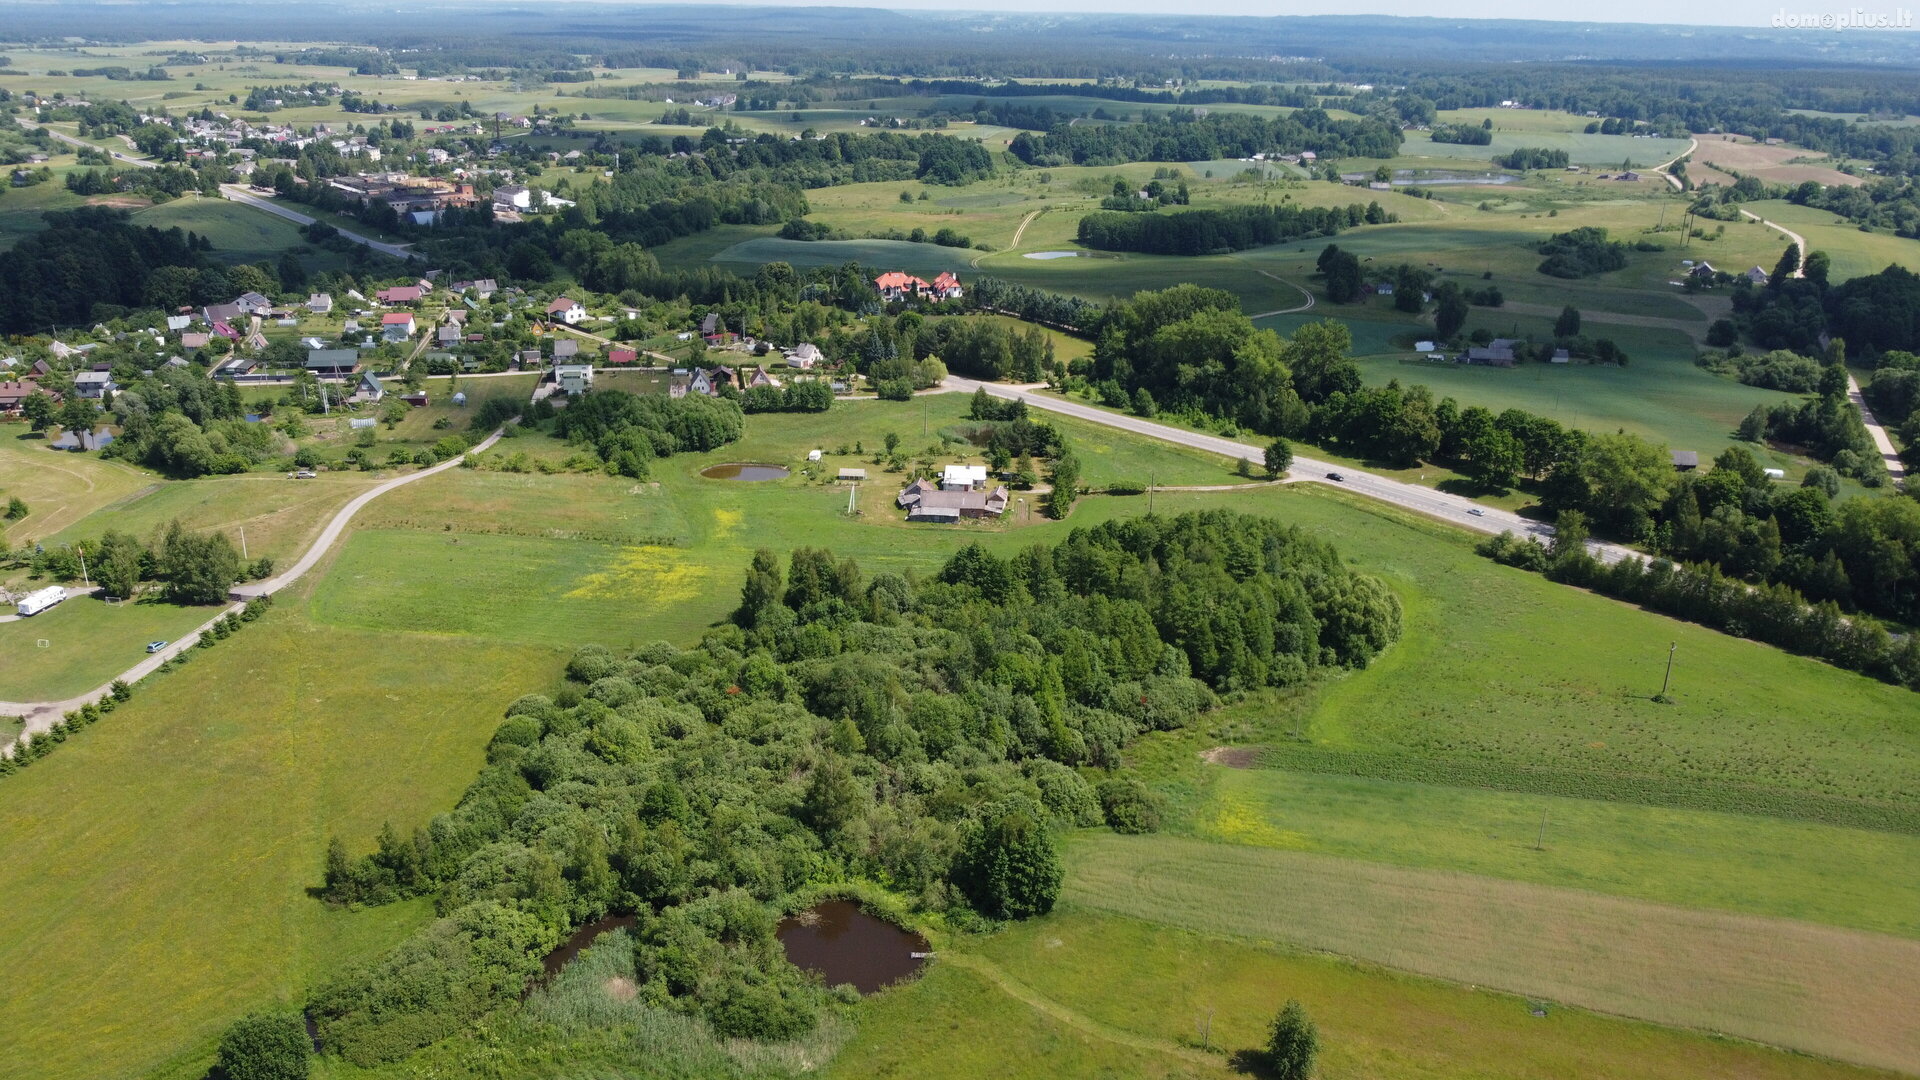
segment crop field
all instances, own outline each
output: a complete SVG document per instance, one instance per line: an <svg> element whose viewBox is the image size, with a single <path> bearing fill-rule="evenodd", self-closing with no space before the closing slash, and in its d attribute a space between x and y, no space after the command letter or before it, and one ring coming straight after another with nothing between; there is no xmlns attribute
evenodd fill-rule
<svg viewBox="0 0 1920 1080"><path fill-rule="evenodd" d="M220 613L218 607L185 607L154 600L110 605L91 596L72 598L33 617L0 625L0 701L37 701L60 700L93 689L141 661L148 642L178 638Z"/></svg>
<svg viewBox="0 0 1920 1080"><path fill-rule="evenodd" d="M1138 756L1192 785L1195 795L1182 799L1183 828L1204 839L1413 867L1443 869L1692 907L1801 920L1920 939L1920 836L1761 817L1259 768L1187 767L1195 758L1190 737L1142 747ZM1158 761L1178 752L1180 762Z"/></svg>
<svg viewBox="0 0 1920 1080"><path fill-rule="evenodd" d="M1731 184L1734 174L1754 176L1768 184L1795 184L1810 180L1826 185L1857 186L1867 182L1864 178L1843 173L1830 165L1795 163L1796 159L1827 160L1827 155L1795 146L1759 144L1744 136L1702 135L1689 170L1697 183L1709 180Z"/></svg>
<svg viewBox="0 0 1920 1080"><path fill-rule="evenodd" d="M1630 1076L1661 1080L1865 1080L1881 1073L1707 1036L1557 1006L1538 1018L1520 997L1393 972L1344 959L1111 916L1072 902L1051 916L1012 926L991 937L946 947L921 979L863 1002L859 1030L826 1073L830 1077L1219 1077L1239 1074L1244 1065L1236 1056L1263 1044L1272 1014L1289 998L1301 1000L1320 1029L1322 1051L1315 1074L1328 1080L1393 1076L1438 1080L1545 1080L1573 1076Z"/></svg>
<svg viewBox="0 0 1920 1080"><path fill-rule="evenodd" d="M133 700L0 787L0 900L10 915L0 954L8 985L0 1013L9 1041L0 1076L27 1080L159 1074L199 1077L219 1029L242 1011L298 995L331 970L388 948L432 913L421 903L349 912L309 898L330 834L365 849L385 820L408 830L451 805L482 763L482 750L507 702L556 678L563 658L544 649L316 627L281 609L210 651L195 650L189 668L142 683Z"/></svg>
<svg viewBox="0 0 1920 1080"><path fill-rule="evenodd" d="M1323 950L1426 975L1674 1026L1718 1032L1876 1067L1911 1071L1920 1066L1920 1008L1903 973L1920 961L1920 942L1804 923L1684 909L1579 891L1500 881L1456 872L1404 869L1298 852L1218 844L1165 836L1135 837L1088 833L1067 846L1064 899L1073 906L1196 930Z"/></svg>
<svg viewBox="0 0 1920 1080"><path fill-rule="evenodd" d="M1409 132L1400 152L1403 158L1426 158L1489 163L1495 157L1522 148L1558 149L1567 151L1571 163L1599 169L1619 168L1629 160L1635 168L1644 169L1666 162L1688 150L1688 139L1640 138L1624 135L1586 134L1578 130L1562 131L1529 129L1505 130L1504 119L1518 110L1495 110L1493 141L1489 146L1433 142L1425 132ZM1441 123L1457 123L1449 112L1441 118Z"/></svg>
<svg viewBox="0 0 1920 1080"><path fill-rule="evenodd" d="M1776 200L1745 203L1745 209L1791 229L1804 237L1810 251L1824 251L1832 258L1831 280L1838 281L1853 277L1877 273L1892 264L1912 269L1920 266L1920 242L1881 231L1863 232L1854 224L1827 211ZM1770 236L1784 243L1779 234L1769 229Z"/></svg>

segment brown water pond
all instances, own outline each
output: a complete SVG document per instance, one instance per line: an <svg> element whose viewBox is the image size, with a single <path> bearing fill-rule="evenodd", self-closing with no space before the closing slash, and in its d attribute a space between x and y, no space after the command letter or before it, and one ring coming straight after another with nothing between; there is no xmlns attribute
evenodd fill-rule
<svg viewBox="0 0 1920 1080"><path fill-rule="evenodd" d="M766 481L784 479L790 475L790 469L779 465L748 463L726 463L709 467L701 471L700 475L707 478L744 481Z"/></svg>
<svg viewBox="0 0 1920 1080"><path fill-rule="evenodd" d="M832 899L782 920L776 933L791 964L820 975L827 986L850 984L862 994L869 994L915 974L923 965L930 946L923 937L866 914L856 902Z"/></svg>
<svg viewBox="0 0 1920 1080"><path fill-rule="evenodd" d="M637 923L636 915L608 915L580 928L542 959L543 971L528 987L526 994L547 985L581 952L591 945L602 935L615 930L633 928Z"/></svg>

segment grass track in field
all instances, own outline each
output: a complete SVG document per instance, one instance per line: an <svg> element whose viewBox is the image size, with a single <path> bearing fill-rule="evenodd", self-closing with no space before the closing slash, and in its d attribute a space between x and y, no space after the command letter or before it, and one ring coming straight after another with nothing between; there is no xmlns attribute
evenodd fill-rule
<svg viewBox="0 0 1920 1080"><path fill-rule="evenodd" d="M1877 1067L1912 1071L1920 1066L1920 1008L1907 973L1920 963L1920 942L1792 922L1705 912L1453 873L1386 867L1303 853L1221 845L1170 837L1125 837L1087 832L1067 846L1066 904L1190 929L1325 950L1457 982L1480 985L1668 1025L1722 1032Z"/></svg>
<svg viewBox="0 0 1920 1080"><path fill-rule="evenodd" d="M1172 764L1175 776L1197 786L1183 826L1204 839L1432 869L1445 869L1694 907L1802 920L1920 938L1920 836L1752 816L1258 768L1184 767L1194 759L1191 737L1172 740L1165 750L1144 744L1136 755L1152 760L1176 752L1184 760L1148 766L1156 774Z"/></svg>

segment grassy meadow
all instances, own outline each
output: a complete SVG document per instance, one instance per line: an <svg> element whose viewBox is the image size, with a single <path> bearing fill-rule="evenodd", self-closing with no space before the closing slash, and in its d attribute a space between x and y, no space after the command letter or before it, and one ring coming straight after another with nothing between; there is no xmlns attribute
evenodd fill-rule
<svg viewBox="0 0 1920 1080"><path fill-rule="evenodd" d="M451 805L482 763L482 750L507 702L556 678L563 658L554 651L399 632L369 633L313 626L289 603L213 650L195 651L188 667L141 683L134 700L0 787L0 901L9 913L10 932L0 936L0 968L9 973L0 1015L11 1049L0 1057L0 1077L201 1076L220 1028L245 1010L296 997L331 970L387 949L431 913L423 903L348 912L309 898L329 835L366 847L385 820L407 830Z"/></svg>
<svg viewBox="0 0 1920 1080"><path fill-rule="evenodd" d="M940 956L919 980L868 1000L860 1009L860 1028L826 1072L827 1077L1219 1077L1242 1074L1246 1053L1261 1045L1274 1012L1290 997L1302 1001L1319 1028L1322 1051L1315 1074L1328 1080L1391 1076L1430 1080L1544 1080L1573 1076L1632 1076L1660 1080L1836 1080L1888 1074L1557 1005L1536 1018L1523 998L1487 989L1453 984L1260 941L1116 917L1069 898L1056 913L978 940L941 945ZM1228 908L1247 907L1237 896Z"/></svg>
<svg viewBox="0 0 1920 1080"><path fill-rule="evenodd" d="M111 605L91 595L69 599L33 617L0 625L0 700L27 702L61 700L94 689L143 660L148 642L181 638L219 613L219 606L180 606L153 599Z"/></svg>

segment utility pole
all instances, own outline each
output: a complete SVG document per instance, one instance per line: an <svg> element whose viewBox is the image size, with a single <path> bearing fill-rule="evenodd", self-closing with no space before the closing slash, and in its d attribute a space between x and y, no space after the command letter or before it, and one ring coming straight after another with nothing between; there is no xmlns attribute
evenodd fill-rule
<svg viewBox="0 0 1920 1080"><path fill-rule="evenodd" d="M84 554L84 548L75 548L76 552L79 558L83 579L83 587L90 588L90 584L87 571Z"/></svg>
<svg viewBox="0 0 1920 1080"><path fill-rule="evenodd" d="M1536 841L1535 850L1544 850L1544 837L1548 822L1548 816L1551 810L1543 810L1543 815Z"/></svg>
<svg viewBox="0 0 1920 1080"><path fill-rule="evenodd" d="M239 529L243 560L249 559L244 527L242 525Z"/></svg>
<svg viewBox="0 0 1920 1080"><path fill-rule="evenodd" d="M1153 514L1155 481L1157 480L1157 474L1150 473L1150 479L1147 493L1149 496L1149 514Z"/></svg>
<svg viewBox="0 0 1920 1080"><path fill-rule="evenodd" d="M1670 644L1670 648L1662 690L1656 700L1664 702L1668 700L1667 696L1670 683L1675 653L1677 649L1677 641Z"/></svg>

